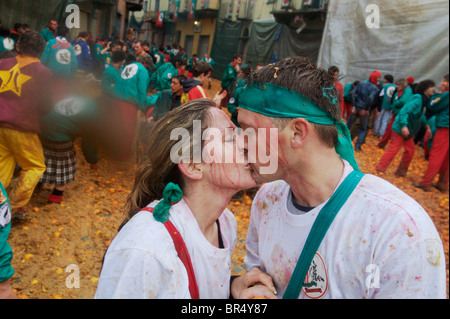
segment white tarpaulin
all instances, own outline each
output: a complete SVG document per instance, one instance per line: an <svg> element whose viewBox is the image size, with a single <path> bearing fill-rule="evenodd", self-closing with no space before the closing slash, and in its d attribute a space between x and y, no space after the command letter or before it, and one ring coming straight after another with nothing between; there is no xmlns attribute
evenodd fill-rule
<svg viewBox="0 0 450 319"><path fill-rule="evenodd" d="M397 79L413 76L418 81L426 79L431 79L438 83L449 70L449 0L364 0L360 1L350 0L329 0L328 15L317 65L326 68L332 65L338 66L345 77L341 82L346 83L357 80L363 80L368 78L369 74L375 70L381 71L383 75L392 74ZM373 9L375 4L379 10L379 28L369 28L365 21L368 20L369 26L376 26L376 13Z"/></svg>

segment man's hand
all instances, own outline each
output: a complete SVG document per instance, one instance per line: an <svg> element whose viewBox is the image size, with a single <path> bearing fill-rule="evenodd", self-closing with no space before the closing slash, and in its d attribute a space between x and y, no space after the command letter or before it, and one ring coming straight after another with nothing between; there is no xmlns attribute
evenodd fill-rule
<svg viewBox="0 0 450 319"><path fill-rule="evenodd" d="M403 127L401 131L404 138L408 138L410 136L410 132L408 128L407 127Z"/></svg>
<svg viewBox="0 0 450 319"><path fill-rule="evenodd" d="M226 97L228 92L225 90L221 91L223 92L218 92L214 98L213 100L216 104L219 109L221 107L221 103L224 98Z"/></svg>
<svg viewBox="0 0 450 319"><path fill-rule="evenodd" d="M238 299L249 299L257 297L263 297L269 299L277 299L276 294L276 290L273 284L272 278L268 275L264 273L258 268L254 268L249 272L244 275L237 278L233 281L231 287L231 291L233 298Z"/></svg>

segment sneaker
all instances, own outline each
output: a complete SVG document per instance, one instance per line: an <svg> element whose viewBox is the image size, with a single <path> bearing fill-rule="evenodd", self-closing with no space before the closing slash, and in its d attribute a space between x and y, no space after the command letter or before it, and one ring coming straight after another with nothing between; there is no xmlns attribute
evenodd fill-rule
<svg viewBox="0 0 450 319"><path fill-rule="evenodd" d="M58 197L58 195L50 194L50 196L49 196L47 201L49 202L47 203L61 203L63 198L63 195L59 195Z"/></svg>
<svg viewBox="0 0 450 319"><path fill-rule="evenodd" d="M28 215L28 214L24 208L20 208L13 212L12 211L11 220L14 221L21 220L25 219Z"/></svg>

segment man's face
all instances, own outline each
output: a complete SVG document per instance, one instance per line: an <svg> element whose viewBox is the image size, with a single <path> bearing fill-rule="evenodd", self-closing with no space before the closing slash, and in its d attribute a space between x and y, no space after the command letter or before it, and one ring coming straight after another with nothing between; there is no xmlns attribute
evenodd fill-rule
<svg viewBox="0 0 450 319"><path fill-rule="evenodd" d="M54 20L51 20L49 24L49 28L54 31L56 31L56 30L58 26L58 22Z"/></svg>
<svg viewBox="0 0 450 319"><path fill-rule="evenodd" d="M424 93L427 97L431 97L435 93L436 89L433 85L432 87L430 87L424 91Z"/></svg>
<svg viewBox="0 0 450 319"><path fill-rule="evenodd" d="M140 43L135 43L134 45L133 43L133 48L134 52L138 55L142 53L143 49Z"/></svg>
<svg viewBox="0 0 450 319"><path fill-rule="evenodd" d="M183 88L183 87L179 80L175 78L173 80L172 78L171 87L172 93L176 95L181 95Z"/></svg>
<svg viewBox="0 0 450 319"><path fill-rule="evenodd" d="M281 168L285 160L280 152L282 142L279 137L278 129L274 127L272 120L269 117L241 108L238 115L238 121L243 130L242 134L240 135L249 164L252 171L252 175L257 183L270 182L281 179Z"/></svg>
<svg viewBox="0 0 450 319"><path fill-rule="evenodd" d="M240 58L235 59L235 63L239 65L242 64L242 58L238 57Z"/></svg>

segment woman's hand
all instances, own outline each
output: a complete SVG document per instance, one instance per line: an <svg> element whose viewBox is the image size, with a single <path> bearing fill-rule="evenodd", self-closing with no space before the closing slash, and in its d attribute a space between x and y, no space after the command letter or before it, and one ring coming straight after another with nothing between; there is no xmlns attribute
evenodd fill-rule
<svg viewBox="0 0 450 319"><path fill-rule="evenodd" d="M232 282L231 287L231 291L233 298L238 299L249 299L257 297L262 297L268 299L278 299L276 296L276 291L271 277L263 272L258 268L254 268L249 272L244 275L237 278Z"/></svg>

